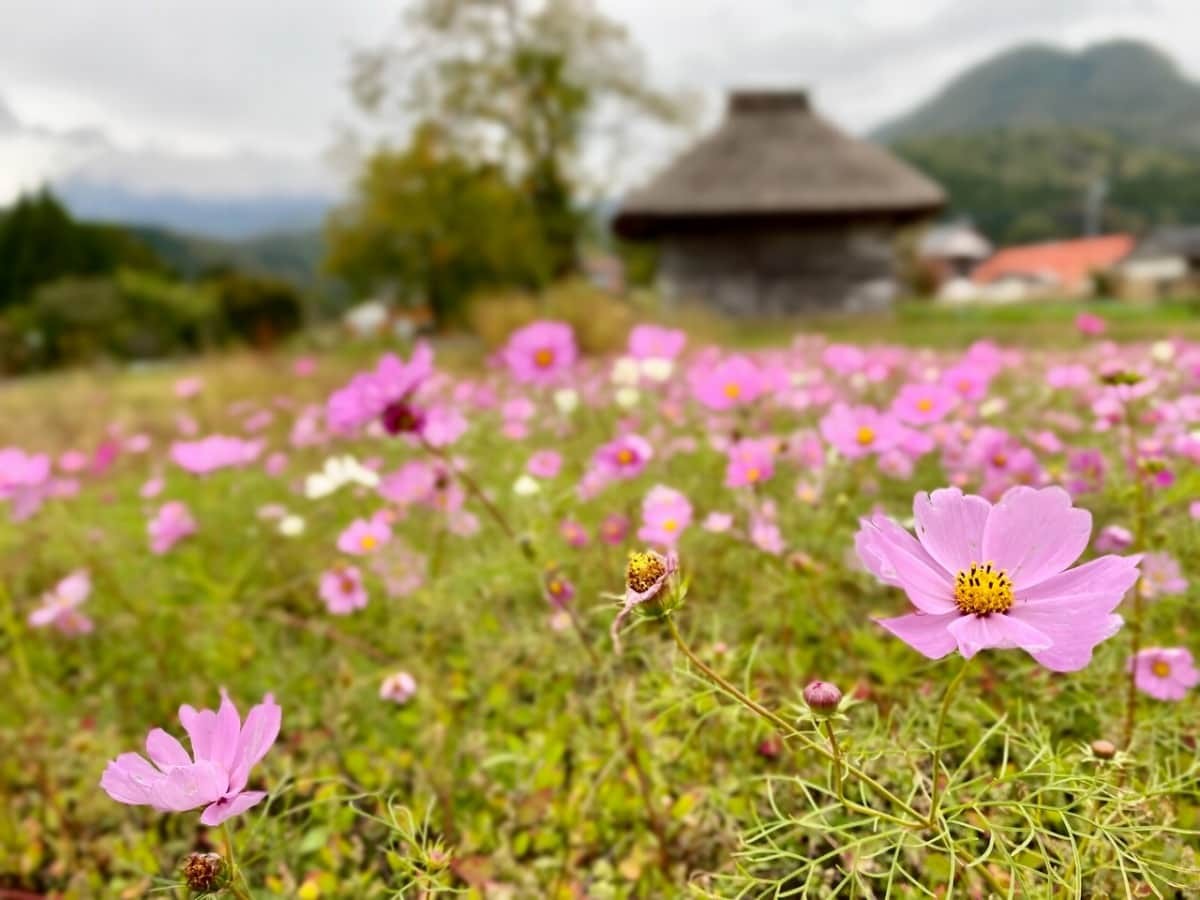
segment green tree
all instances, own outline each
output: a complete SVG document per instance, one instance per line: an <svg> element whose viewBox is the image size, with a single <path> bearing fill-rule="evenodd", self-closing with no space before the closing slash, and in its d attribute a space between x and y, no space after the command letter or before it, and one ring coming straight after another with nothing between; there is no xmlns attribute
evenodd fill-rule
<svg viewBox="0 0 1200 900"><path fill-rule="evenodd" d="M554 277L575 268L586 219L577 202L583 177L581 161L585 139L641 116L669 122L680 117L680 102L647 86L643 57L623 26L600 13L591 0L550 0L537 4L513 0L417 0L406 18L401 42L359 52L354 59L352 86L361 108L378 117L397 111L404 120L434 123L461 156L473 161L492 164L528 193Z"/></svg>
<svg viewBox="0 0 1200 900"><path fill-rule="evenodd" d="M466 159L451 150L439 128L428 126L418 129L410 146L401 152L382 150L370 157L359 179L352 202L332 215L327 226L327 268L361 292L386 290L402 298L427 303L441 324L458 317L465 299L480 288L507 285L538 287L546 282L551 272L543 236L528 197L513 185L497 167Z"/></svg>

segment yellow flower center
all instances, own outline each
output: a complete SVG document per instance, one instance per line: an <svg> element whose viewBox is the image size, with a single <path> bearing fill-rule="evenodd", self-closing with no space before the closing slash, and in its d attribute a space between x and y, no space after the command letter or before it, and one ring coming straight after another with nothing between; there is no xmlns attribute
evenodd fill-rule
<svg viewBox="0 0 1200 900"><path fill-rule="evenodd" d="M630 553L627 569L627 584L629 588L638 593L642 593L649 589L666 574L666 568L663 559L655 554L634 551Z"/></svg>
<svg viewBox="0 0 1200 900"><path fill-rule="evenodd" d="M876 435L873 429L867 426L860 426L856 433L856 440L859 445L866 446L874 442Z"/></svg>
<svg viewBox="0 0 1200 900"><path fill-rule="evenodd" d="M994 568L993 563L989 562L984 564L972 563L969 569L961 571L956 576L954 595L955 604L961 613L981 616L996 613L1005 613L1012 607L1014 600L1012 581L1004 571Z"/></svg>
<svg viewBox="0 0 1200 900"><path fill-rule="evenodd" d="M1156 677L1165 678L1169 676L1171 672L1170 664L1164 660L1160 659L1154 662L1151 666L1151 671Z"/></svg>
<svg viewBox="0 0 1200 900"><path fill-rule="evenodd" d="M374 549L377 544L377 540L375 536L369 534L363 536L360 540L360 546L363 551L370 551Z"/></svg>
<svg viewBox="0 0 1200 900"><path fill-rule="evenodd" d="M535 352L533 358L536 365L540 368L547 368L554 362L555 356L554 351L549 348L542 348Z"/></svg>
<svg viewBox="0 0 1200 900"><path fill-rule="evenodd" d="M631 463L634 459L634 454L627 448L623 448L617 452L617 456L618 462L624 465Z"/></svg>
<svg viewBox="0 0 1200 900"><path fill-rule="evenodd" d="M934 406L932 398L924 397L917 401L916 406L919 411L924 412L930 412Z"/></svg>
<svg viewBox="0 0 1200 900"><path fill-rule="evenodd" d="M752 483L757 482L761 476L761 472L758 468L752 467L746 471L746 480Z"/></svg>
<svg viewBox="0 0 1200 900"><path fill-rule="evenodd" d="M563 591L563 587L561 582L557 580L551 580L548 585L549 592L554 596L560 595Z"/></svg>
<svg viewBox="0 0 1200 900"><path fill-rule="evenodd" d="M726 384L724 387L724 393L727 398L732 399L736 399L740 396L741 388L739 384L731 382Z"/></svg>
<svg viewBox="0 0 1200 900"><path fill-rule="evenodd" d="M662 523L662 528L668 532L673 532L677 529L678 525L675 519L669 518Z"/></svg>

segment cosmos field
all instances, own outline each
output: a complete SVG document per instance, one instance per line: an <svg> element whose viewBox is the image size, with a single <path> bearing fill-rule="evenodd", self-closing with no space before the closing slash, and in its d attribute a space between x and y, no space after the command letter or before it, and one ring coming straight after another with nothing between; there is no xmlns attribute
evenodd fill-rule
<svg viewBox="0 0 1200 900"><path fill-rule="evenodd" d="M622 354L583 356L567 323L535 321L488 359L444 361L438 342L390 346L368 361L300 354L42 385L8 406L0 462L4 706L0 710L0 897L777 897L1188 897L1200 893L1195 583L1200 551L1200 344L1182 339L1115 343L1085 316L1074 339L1044 350L982 340L957 350L836 342L810 334L754 351L711 344L668 327L636 326Z"/></svg>

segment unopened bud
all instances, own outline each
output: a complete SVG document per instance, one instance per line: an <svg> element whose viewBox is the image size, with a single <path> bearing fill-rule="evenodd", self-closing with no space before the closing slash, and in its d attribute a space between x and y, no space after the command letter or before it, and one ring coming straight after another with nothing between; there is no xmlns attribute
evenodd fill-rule
<svg viewBox="0 0 1200 900"><path fill-rule="evenodd" d="M804 699L810 710L819 716L830 716L837 712L843 696L839 688L831 683L820 681L813 681L806 686L803 692Z"/></svg>
<svg viewBox="0 0 1200 900"><path fill-rule="evenodd" d="M1117 749L1115 745L1109 740L1099 739L1092 742L1091 747L1092 752L1095 757L1106 760L1111 759L1115 756Z"/></svg>
<svg viewBox="0 0 1200 900"><path fill-rule="evenodd" d="M224 866L224 862L221 856L215 853L192 853L187 856L182 867L182 872L189 889L198 892L210 892L217 889Z"/></svg>
<svg viewBox="0 0 1200 900"><path fill-rule="evenodd" d="M778 757L782 750L782 740L776 735L771 735L760 742L757 747L757 752L762 758L772 760Z"/></svg>

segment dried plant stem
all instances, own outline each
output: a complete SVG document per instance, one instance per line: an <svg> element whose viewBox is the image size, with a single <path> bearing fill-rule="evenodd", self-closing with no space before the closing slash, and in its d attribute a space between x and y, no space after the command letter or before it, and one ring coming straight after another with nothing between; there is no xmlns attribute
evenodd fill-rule
<svg viewBox="0 0 1200 900"><path fill-rule="evenodd" d="M774 726L784 740L795 740L808 749L814 750L831 761L838 761L834 752L800 732L778 715L752 699L697 657L683 639L671 616L666 616L666 622L676 644L684 655L720 690ZM913 821L905 820L872 808L844 801L845 808L912 828L923 828L927 825L923 817L907 803L901 799L865 772L842 759L840 768L846 774L851 775L912 817Z"/></svg>

